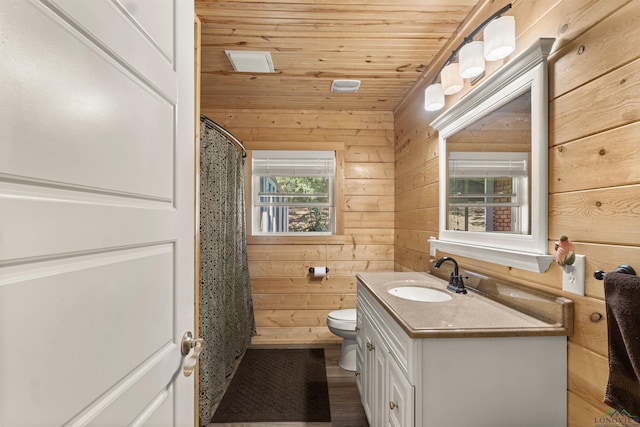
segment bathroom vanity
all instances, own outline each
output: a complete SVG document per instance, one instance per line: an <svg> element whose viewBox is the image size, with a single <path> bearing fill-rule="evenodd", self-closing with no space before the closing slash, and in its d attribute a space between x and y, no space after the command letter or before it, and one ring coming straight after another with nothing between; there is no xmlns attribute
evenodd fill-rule
<svg viewBox="0 0 640 427"><path fill-rule="evenodd" d="M468 294L455 294L446 290L447 281L430 274L415 272L390 272L386 273L358 273L357 278L357 382L363 405L371 426L458 427L462 426L487 427L567 426L567 335L571 334L573 308L571 300L473 276L467 283L478 287L468 286ZM402 297L389 293L390 288L428 288L430 294L425 296L426 301L414 301L411 292ZM433 298L434 291L445 294L446 298Z"/></svg>

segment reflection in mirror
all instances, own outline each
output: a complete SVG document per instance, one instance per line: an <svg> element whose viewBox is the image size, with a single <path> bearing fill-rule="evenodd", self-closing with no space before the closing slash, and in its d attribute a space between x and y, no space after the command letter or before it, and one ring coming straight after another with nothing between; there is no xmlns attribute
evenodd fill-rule
<svg viewBox="0 0 640 427"><path fill-rule="evenodd" d="M447 208L446 229L460 231L530 234L531 226L530 220L531 216L529 196L531 143L531 90L526 92L447 138Z"/></svg>

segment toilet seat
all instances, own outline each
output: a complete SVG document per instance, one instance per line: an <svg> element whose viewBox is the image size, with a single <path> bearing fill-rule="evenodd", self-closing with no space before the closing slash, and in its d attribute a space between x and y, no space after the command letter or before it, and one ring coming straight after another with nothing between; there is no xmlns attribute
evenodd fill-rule
<svg viewBox="0 0 640 427"><path fill-rule="evenodd" d="M327 325L340 330L351 331L355 331L356 323L356 309L343 309L330 312L327 318Z"/></svg>

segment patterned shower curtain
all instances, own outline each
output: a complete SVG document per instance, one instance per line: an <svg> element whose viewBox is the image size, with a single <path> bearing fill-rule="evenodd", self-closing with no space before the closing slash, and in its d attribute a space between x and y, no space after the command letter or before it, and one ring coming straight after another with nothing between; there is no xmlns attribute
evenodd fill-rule
<svg viewBox="0 0 640 427"><path fill-rule="evenodd" d="M203 350L200 358L199 377L200 425L206 425L212 417L212 407L221 399L226 377L232 372L236 358L243 354L250 342L251 336L255 335L255 325L249 279L246 247L245 208L243 162L241 151L221 134L207 127L201 121L200 162L200 279L199 335L204 338Z"/></svg>

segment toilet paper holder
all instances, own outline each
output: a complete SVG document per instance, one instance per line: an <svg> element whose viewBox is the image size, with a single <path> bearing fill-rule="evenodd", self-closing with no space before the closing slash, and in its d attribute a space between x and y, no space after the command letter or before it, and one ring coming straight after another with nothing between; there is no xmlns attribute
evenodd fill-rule
<svg viewBox="0 0 640 427"><path fill-rule="evenodd" d="M313 267L309 267L308 271L310 272L308 273L314 274L315 272L315 268ZM329 273L329 269L327 266L326 271L326 273Z"/></svg>

